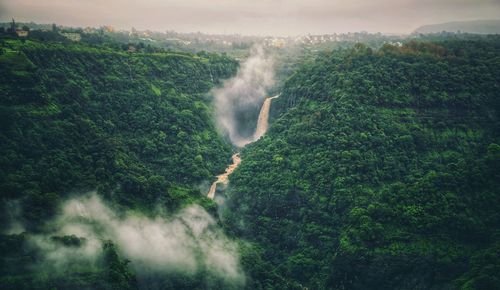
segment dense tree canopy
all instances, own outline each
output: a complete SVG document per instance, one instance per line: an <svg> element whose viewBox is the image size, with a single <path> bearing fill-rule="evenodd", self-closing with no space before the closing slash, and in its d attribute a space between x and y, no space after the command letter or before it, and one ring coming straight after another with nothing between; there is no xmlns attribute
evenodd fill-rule
<svg viewBox="0 0 500 290"><path fill-rule="evenodd" d="M139 210L147 214L159 205L173 211L182 205L196 201L213 211L216 205L208 201L199 190L198 185L223 170L231 154L231 147L219 137L212 122L208 93L211 88L235 73L238 63L227 57L215 54L201 53L196 55L183 53L132 54L107 48L91 47L85 45L0 39L0 163L1 223L6 230L12 222L20 223L29 231L40 232L54 214L62 200L71 195L95 191L117 206ZM2 235L0 239L1 262L0 287L33 289L30 281L43 284L47 282L24 272L29 265L24 262L37 260L35 254L29 252L22 235ZM114 268L111 285L129 285L132 281L112 244L106 244L104 264ZM97 275L87 279L93 288L112 287L106 284L92 285L102 275L90 266L86 275ZM69 278L65 282L56 276L51 283L70 289L77 284ZM20 216L14 215L13 202L22 209ZM64 245L71 244L69 237L60 237Z"/></svg>
<svg viewBox="0 0 500 290"><path fill-rule="evenodd" d="M500 209L499 130L500 38L476 41L409 42L401 47L387 45L376 51L359 44L354 49L324 53L300 69L285 83L281 97L273 101L274 121L267 136L245 148L242 155L243 162L231 177L225 221L226 227L240 237L253 242L245 256L247 271L253 279L250 288L370 289L498 289Z"/></svg>
<svg viewBox="0 0 500 290"><path fill-rule="evenodd" d="M200 192L200 184L211 179L229 164L232 147L220 137L211 120L210 89L235 74L238 63L225 55L203 52L194 54L168 51L142 46L132 53L126 45L99 35L78 44L60 38L58 33L41 32L26 40L0 35L0 224L0 289L137 289L141 282L114 240L101 240L99 260L71 260L62 270L43 266L41 253L33 244L33 237L48 233L49 224L67 198L95 191L116 211L133 210L151 218L158 207L170 213L193 202L201 205L220 220L226 234L239 241L240 261L246 273L246 289L498 289L500 282L500 204L500 37L493 36L461 38L432 36L400 45L369 46L362 44L327 52L308 51L306 55L283 54L278 79L285 78L280 97L272 100L270 129L266 136L242 149L242 163L230 177L229 188L218 193L227 197L222 210ZM194 274L151 275L147 289L238 289L243 287L211 274L206 265ZM76 235L49 236L51 244L70 251L88 243L87 238Z"/></svg>

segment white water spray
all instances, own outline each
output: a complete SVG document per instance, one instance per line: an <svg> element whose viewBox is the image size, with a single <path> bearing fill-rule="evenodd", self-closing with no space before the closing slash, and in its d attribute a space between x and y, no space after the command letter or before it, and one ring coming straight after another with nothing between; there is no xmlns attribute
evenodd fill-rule
<svg viewBox="0 0 500 290"><path fill-rule="evenodd" d="M232 143L238 147L242 147L253 141L253 136L245 136L241 130L242 122L246 122L245 118L241 118L241 112L248 112L257 108L263 101L267 91L274 83L274 62L272 57L266 53L262 47L257 46L252 49L250 57L243 62L236 76L226 81L222 87L213 91L216 122L218 127L223 134L227 135Z"/></svg>

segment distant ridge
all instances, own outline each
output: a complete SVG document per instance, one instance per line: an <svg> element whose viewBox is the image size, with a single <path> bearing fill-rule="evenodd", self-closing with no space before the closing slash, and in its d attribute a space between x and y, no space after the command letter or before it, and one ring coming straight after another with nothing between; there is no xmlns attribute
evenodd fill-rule
<svg viewBox="0 0 500 290"><path fill-rule="evenodd" d="M420 27L415 30L416 33L438 33L443 31L450 32L458 32L480 34L500 34L500 20L476 20L474 21L464 21L450 22L438 24L425 25Z"/></svg>

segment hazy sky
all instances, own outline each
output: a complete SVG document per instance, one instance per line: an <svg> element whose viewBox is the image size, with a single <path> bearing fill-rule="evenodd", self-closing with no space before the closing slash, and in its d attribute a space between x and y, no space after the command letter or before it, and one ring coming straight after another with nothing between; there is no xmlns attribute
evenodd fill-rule
<svg viewBox="0 0 500 290"><path fill-rule="evenodd" d="M316 34L355 31L382 32L391 33L410 32L421 25L459 20L500 19L500 0L281 0L98 0L0 0L0 19L6 21L13 17L21 21L33 21L41 23L55 23L72 26L90 26L111 25L121 29L148 29L160 31L173 30L184 32L233 33L263 35L293 35L309 33Z"/></svg>

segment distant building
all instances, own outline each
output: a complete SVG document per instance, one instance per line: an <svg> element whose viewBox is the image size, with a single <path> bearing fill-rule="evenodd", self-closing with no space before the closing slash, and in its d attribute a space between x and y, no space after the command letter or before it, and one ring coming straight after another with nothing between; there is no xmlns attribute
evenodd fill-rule
<svg viewBox="0 0 500 290"><path fill-rule="evenodd" d="M23 38L28 36L29 32L29 31L24 30L20 29L16 29L15 32L16 33L18 37L23 37Z"/></svg>
<svg viewBox="0 0 500 290"><path fill-rule="evenodd" d="M81 40L81 35L80 33L66 32L61 32L60 35L61 35L68 39L73 41L78 42Z"/></svg>
<svg viewBox="0 0 500 290"><path fill-rule="evenodd" d="M285 46L285 41L284 39L276 38L272 40L271 45L272 46L277 48L281 48Z"/></svg>
<svg viewBox="0 0 500 290"><path fill-rule="evenodd" d="M7 30L8 33L17 35L19 37L27 37L29 33L29 28L25 27L27 29L20 29L14 19L13 18L9 28Z"/></svg>

